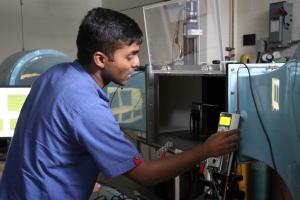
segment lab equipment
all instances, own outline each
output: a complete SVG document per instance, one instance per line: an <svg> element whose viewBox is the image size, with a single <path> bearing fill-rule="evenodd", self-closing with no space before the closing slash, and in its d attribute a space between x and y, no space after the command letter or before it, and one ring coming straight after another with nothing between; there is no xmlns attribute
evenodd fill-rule
<svg viewBox="0 0 300 200"><path fill-rule="evenodd" d="M228 154L218 157L214 157L207 159L206 164L206 168L214 172L225 174L227 173L228 167L229 169L232 168L228 165L231 165L232 159L233 154ZM218 128L218 132L233 130L238 128L240 118L240 114L234 113L227 113L223 112L220 114L220 118Z"/></svg>
<svg viewBox="0 0 300 200"><path fill-rule="evenodd" d="M201 103L196 102L192 102L191 108L190 119L190 134L191 134L195 136L207 136L217 131L217 124L220 111L220 107L217 105Z"/></svg>
<svg viewBox="0 0 300 200"><path fill-rule="evenodd" d="M7 58L1 63L0 68L0 85L31 85L38 76L45 71L50 67L58 63L63 62L67 62L72 60L71 58L62 52L52 49L38 49L36 50L31 50L18 52L13 54Z"/></svg>
<svg viewBox="0 0 300 200"><path fill-rule="evenodd" d="M216 23L209 23L216 18L214 7L214 1L192 0L176 0L174 1L161 2L143 7L143 9L149 64L146 69L146 77L147 123L146 129L148 142L163 144L168 140L172 140L177 148L185 149L195 144L201 137L192 137L197 134L189 134L189 130L194 131L192 125L195 120L195 132L197 132L198 116L197 106L191 108L191 102L199 102L203 104L210 104L218 106L221 110L225 110L225 96L223 88L226 74L220 63L210 64L214 60L222 60L218 50L220 37ZM217 86L214 94L208 92L213 85ZM191 41L188 49L183 46L188 45L187 40ZM191 111L193 115L193 119L189 120ZM199 127L202 122L199 119Z"/></svg>
<svg viewBox="0 0 300 200"><path fill-rule="evenodd" d="M210 23L208 22L217 16L213 14L217 11L213 9L214 6L207 5L214 3L201 0L176 0L174 1L162 2L143 7L144 20L145 24L146 39L148 51L149 65L156 66L160 69L172 69L172 66L181 66L196 65L200 71L202 66L212 62L212 60L222 60L218 48L220 44L218 38L222 38L220 37L216 23ZM212 9L209 12L208 9Z"/></svg>
<svg viewBox="0 0 300 200"><path fill-rule="evenodd" d="M52 66L59 63L72 61L72 59L68 56L62 52L52 49L38 49L36 50L30 50L26 51L18 52L10 56L3 61L0 66L0 85L30 86L38 76Z"/></svg>
<svg viewBox="0 0 300 200"><path fill-rule="evenodd" d="M258 160L266 164L275 170L282 178L286 184L294 199L300 199L300 193L299 180L300 176L300 160L298 153L300 150L300 131L299 127L300 115L300 105L295 102L300 102L300 81L299 58L299 46L295 54L294 58L285 64L281 63L273 64L251 64L247 65L241 64L230 64L228 68L228 112L234 112L239 111L241 115L240 130L241 134L240 153L242 161Z"/></svg>
<svg viewBox="0 0 300 200"><path fill-rule="evenodd" d="M9 138L13 136L14 131L17 120L23 104L30 90L30 87L39 75L54 65L61 62L67 62L72 60L69 56L59 51L52 49L39 49L37 50L30 50L26 51L18 52L10 56L3 61L0 66L0 103L0 137L7 137Z"/></svg>
<svg viewBox="0 0 300 200"><path fill-rule="evenodd" d="M205 181L208 181L211 188L207 194L209 196L216 197L216 199L224 198L222 199L233 199L233 196L242 196L243 194L241 191L237 190L228 195L228 191L232 191L232 188L237 188L237 182L238 180L236 175L232 173L232 168L234 160L234 153L229 153L231 154L227 154L217 157L211 157L206 160L205 169L204 173ZM221 112L218 125L218 132L228 131L230 130L237 129L239 125L240 118L240 114L236 113ZM230 179L230 184L228 183ZM216 187L212 187L212 185L215 186ZM240 197L236 199L241 199Z"/></svg>
<svg viewBox="0 0 300 200"><path fill-rule="evenodd" d="M293 4L285 1L281 1L283 2L270 3L269 16L269 39L268 46L270 49L274 48L287 47L291 45L292 41L292 34Z"/></svg>
<svg viewBox="0 0 300 200"><path fill-rule="evenodd" d="M30 90L30 87L23 87L5 86L1 86L0 89L0 138L9 138L13 137L13 135L17 120L19 116L21 109Z"/></svg>

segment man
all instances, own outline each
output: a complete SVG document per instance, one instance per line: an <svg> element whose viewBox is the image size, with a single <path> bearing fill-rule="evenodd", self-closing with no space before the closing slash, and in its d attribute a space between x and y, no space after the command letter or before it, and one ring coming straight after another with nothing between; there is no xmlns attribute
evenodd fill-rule
<svg viewBox="0 0 300 200"><path fill-rule="evenodd" d="M211 156L216 156L236 150L239 138L235 130L226 134L222 133L212 135L205 143L181 154L161 160L147 161L143 160L134 146L125 138L116 121L109 107L108 99L102 88L112 81L121 85L125 85L133 72L140 64L138 54L142 38L142 32L136 23L129 17L111 10L102 8L95 8L88 12L80 26L77 38L78 59L72 63L62 63L51 68L36 80L22 109L8 155L4 172L1 182L0 199L11 199L15 200L22 199L88 199L99 172L109 178L124 174L135 181L144 185L154 184L171 178L185 171L201 161Z"/></svg>

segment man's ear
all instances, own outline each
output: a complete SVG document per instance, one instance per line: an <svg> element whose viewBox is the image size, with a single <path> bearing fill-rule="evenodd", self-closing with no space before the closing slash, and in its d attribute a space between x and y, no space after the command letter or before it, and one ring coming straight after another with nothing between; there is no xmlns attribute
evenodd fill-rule
<svg viewBox="0 0 300 200"><path fill-rule="evenodd" d="M107 63L108 57L106 55L101 52L98 51L94 53L93 56L93 61L96 65L102 69L104 68L105 64L106 61Z"/></svg>

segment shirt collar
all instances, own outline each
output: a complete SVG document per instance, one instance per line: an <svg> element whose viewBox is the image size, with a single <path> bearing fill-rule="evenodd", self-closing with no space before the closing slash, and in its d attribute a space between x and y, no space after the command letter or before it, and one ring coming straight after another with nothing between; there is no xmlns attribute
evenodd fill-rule
<svg viewBox="0 0 300 200"><path fill-rule="evenodd" d="M80 73L84 75L85 79L87 79L93 86L97 91L98 94L100 98L104 99L105 101L109 102L109 100L106 93L104 91L101 87L97 85L95 81L88 73L81 64L80 64L78 60L74 60L73 65Z"/></svg>

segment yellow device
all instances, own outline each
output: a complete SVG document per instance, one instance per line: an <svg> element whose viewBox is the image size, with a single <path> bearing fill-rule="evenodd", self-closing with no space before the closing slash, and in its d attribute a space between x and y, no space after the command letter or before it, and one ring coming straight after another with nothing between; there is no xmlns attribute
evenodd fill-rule
<svg viewBox="0 0 300 200"><path fill-rule="evenodd" d="M227 154L222 156L216 157L212 157L207 159L206 162L206 168L214 172L216 172L224 174L228 171L226 170L231 167L232 157L232 155L231 154ZM239 125L240 115L241 114L223 112L219 114L220 115L218 127L218 132L228 131L233 129L237 129Z"/></svg>

